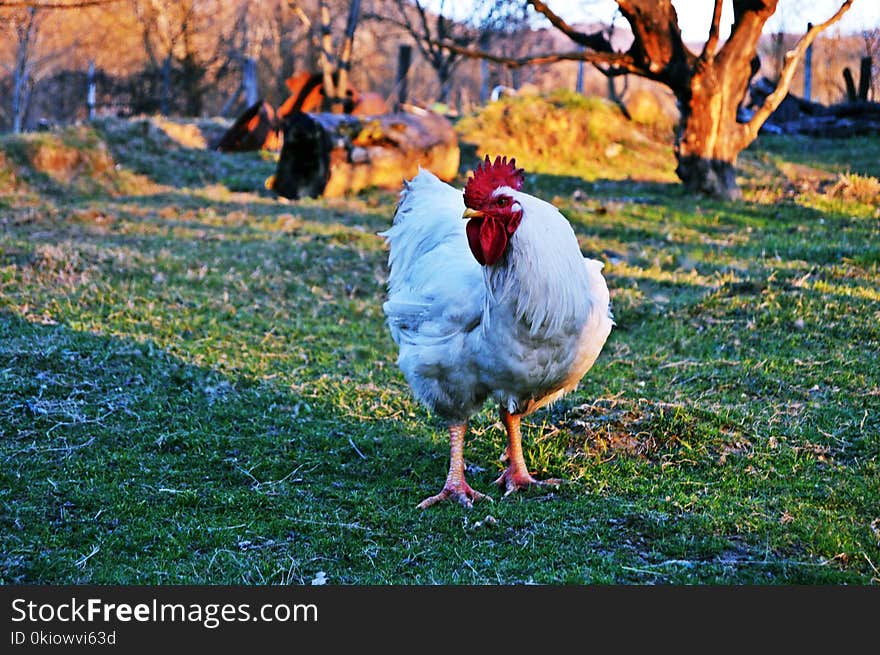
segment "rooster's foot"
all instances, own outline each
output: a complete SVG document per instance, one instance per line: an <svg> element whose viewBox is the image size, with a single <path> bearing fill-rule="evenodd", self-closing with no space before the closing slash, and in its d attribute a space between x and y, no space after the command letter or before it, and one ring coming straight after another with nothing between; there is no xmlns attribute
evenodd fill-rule
<svg viewBox="0 0 880 655"><path fill-rule="evenodd" d="M505 489L505 497L520 489L532 486L549 486L555 488L561 486L562 480L558 479L549 479L540 481L535 479L525 469L515 469L509 466L496 481L495 479L495 484Z"/></svg>
<svg viewBox="0 0 880 655"><path fill-rule="evenodd" d="M492 498L486 495L472 489L465 481L455 484L447 483L439 494L427 498L417 505L419 509L425 509L439 502L449 499L455 500L465 507L470 508L473 506L473 502L485 499L492 501Z"/></svg>

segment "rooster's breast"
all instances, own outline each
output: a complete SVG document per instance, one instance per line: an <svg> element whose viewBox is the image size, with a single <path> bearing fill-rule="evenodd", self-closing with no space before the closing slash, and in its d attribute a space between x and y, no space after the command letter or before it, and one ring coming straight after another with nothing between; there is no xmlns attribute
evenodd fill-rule
<svg viewBox="0 0 880 655"><path fill-rule="evenodd" d="M502 305L497 308L489 318L489 329L481 336L486 340L480 349L479 364L483 383L497 400L509 413L528 414L554 401L575 388L597 359L613 325L609 309L609 295L605 281L601 274L601 264L592 260L584 260L587 268L587 288L584 295L588 300L581 310L553 329L536 330L524 320L513 321Z"/></svg>

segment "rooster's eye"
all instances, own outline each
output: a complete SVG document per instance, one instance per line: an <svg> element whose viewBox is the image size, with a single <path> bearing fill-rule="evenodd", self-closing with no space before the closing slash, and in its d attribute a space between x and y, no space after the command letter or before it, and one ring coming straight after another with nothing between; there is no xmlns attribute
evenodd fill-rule
<svg viewBox="0 0 880 655"><path fill-rule="evenodd" d="M498 198L496 203L499 207L503 207L507 206L508 202L508 198L504 196L502 196Z"/></svg>

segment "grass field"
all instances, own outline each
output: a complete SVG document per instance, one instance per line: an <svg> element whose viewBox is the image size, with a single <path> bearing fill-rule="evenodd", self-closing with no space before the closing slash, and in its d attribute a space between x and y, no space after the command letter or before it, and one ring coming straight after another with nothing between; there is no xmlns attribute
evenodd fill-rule
<svg viewBox="0 0 880 655"><path fill-rule="evenodd" d="M880 137L834 142L764 139L742 156L744 202L724 203L693 197L669 180L672 160L654 174L536 170L527 159L527 190L557 203L575 227L584 253L604 260L617 324L599 360L577 392L527 420L525 455L534 474L565 478L562 487L501 498L490 482L499 474L505 437L491 405L475 418L466 450L471 485L496 499L467 510L449 503L421 512L415 504L441 489L449 450L442 426L414 402L395 364L396 349L382 321L387 252L376 232L388 226L397 198L379 190L349 200L281 202L258 190L274 163L259 154L221 155L179 145L156 120L0 139L0 579L3 583L250 584L468 584L522 583L627 584L875 584L880 582L880 266Z"/></svg>

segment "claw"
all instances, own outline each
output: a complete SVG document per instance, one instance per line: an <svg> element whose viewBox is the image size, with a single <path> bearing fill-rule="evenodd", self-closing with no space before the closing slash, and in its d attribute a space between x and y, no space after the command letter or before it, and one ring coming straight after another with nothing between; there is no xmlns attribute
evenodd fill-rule
<svg viewBox="0 0 880 655"><path fill-rule="evenodd" d="M551 487L558 488L562 483L561 479L554 478L540 481L535 479L526 471L520 469L514 470L509 466L500 477L495 480L495 484L505 488L504 498L518 490L531 486Z"/></svg>
<svg viewBox="0 0 880 655"><path fill-rule="evenodd" d="M453 486L448 484L438 494L428 497L416 506L423 510L439 502L449 499L455 500L460 504L468 509L472 508L474 501L487 500L494 502L491 497L474 490L464 482L457 486Z"/></svg>

